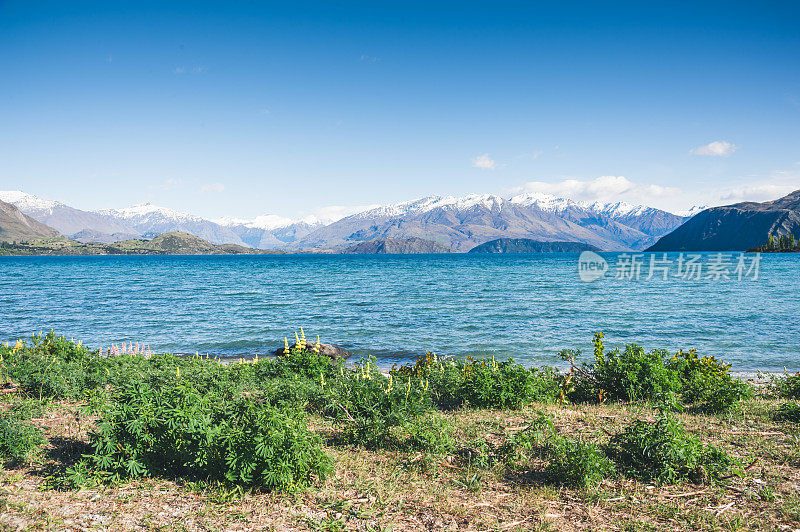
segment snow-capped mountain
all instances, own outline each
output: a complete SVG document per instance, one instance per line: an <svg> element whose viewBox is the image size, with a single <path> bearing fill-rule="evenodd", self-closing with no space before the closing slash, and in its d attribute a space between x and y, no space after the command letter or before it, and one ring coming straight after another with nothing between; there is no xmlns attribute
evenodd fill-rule
<svg viewBox="0 0 800 532"><path fill-rule="evenodd" d="M150 203L145 203L122 209L108 209L94 212L99 215L111 219L123 221L131 226L142 235L148 238L169 232L182 231L202 238L213 244L230 244L247 245L239 236L228 227L224 227L208 219L164 207L157 206Z"/></svg>
<svg viewBox="0 0 800 532"><path fill-rule="evenodd" d="M293 245L300 248L341 247L362 241L392 238L396 239L418 237L437 242L460 251L466 251L477 245L496 238L526 238L547 241L574 241L587 243L607 250L640 250L652 244L656 239L681 224L684 218L651 207L621 203L585 203L544 194L521 194L508 199L488 194L471 194L463 197L447 196L433 196L368 210L342 219L314 231Z"/></svg>
<svg viewBox="0 0 800 532"><path fill-rule="evenodd" d="M284 247L304 237L316 229L324 225L315 216L309 216L296 220L272 214L265 214L249 220L236 218L222 218L214 220L218 224L231 230L249 246L261 249L274 249Z"/></svg>
<svg viewBox="0 0 800 532"><path fill-rule="evenodd" d="M18 190L16 191L0 191L0 201L13 204L22 211L28 210L33 211L50 211L54 208L63 204L57 201L43 199L33 195Z"/></svg>
<svg viewBox="0 0 800 532"><path fill-rule="evenodd" d="M118 235L117 240L139 236L139 232L126 222L95 213L77 209L58 201L45 199L20 191L0 191L0 200L13 204L25 214L44 224L56 229L64 235L71 236L86 230L105 235Z"/></svg>
<svg viewBox="0 0 800 532"><path fill-rule="evenodd" d="M146 203L122 209L82 211L56 201L44 199L19 191L0 192L0 200L8 201L33 218L77 239L109 242L137 236L150 237L173 231L184 231L216 244L229 243L265 249L326 249L346 247L360 242L381 239L423 238L462 251L496 238L526 238L545 241L580 241L607 250L640 250L654 243L656 239L679 226L686 218L651 207L626 203L581 202L545 194L526 193L507 198L490 194L469 194L465 196L429 196L410 201L376 207L325 224L312 215L296 220L272 214L266 214L251 219L233 218L207 219L187 213Z"/></svg>

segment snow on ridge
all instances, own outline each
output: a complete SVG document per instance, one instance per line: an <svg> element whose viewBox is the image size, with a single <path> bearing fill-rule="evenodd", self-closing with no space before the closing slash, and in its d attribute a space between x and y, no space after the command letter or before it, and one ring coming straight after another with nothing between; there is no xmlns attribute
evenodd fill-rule
<svg viewBox="0 0 800 532"><path fill-rule="evenodd" d="M50 211L54 208L63 204L57 201L45 199L17 190L15 191L0 191L0 200L14 205L22 211Z"/></svg>
<svg viewBox="0 0 800 532"><path fill-rule="evenodd" d="M213 219L211 221L225 227L232 227L241 226L254 229L261 229L267 231L288 227L296 224L303 223L312 226L326 225L316 215L310 215L296 219L292 219L273 214L264 214L251 219L246 219L230 217L225 217Z"/></svg>
<svg viewBox="0 0 800 532"><path fill-rule="evenodd" d="M588 206L589 208L595 212L612 216L620 216L641 215L653 208L643 205L636 205L625 202L607 203L597 201Z"/></svg>
<svg viewBox="0 0 800 532"><path fill-rule="evenodd" d="M688 209L674 212L676 215L684 217L692 217L701 212L710 208L710 205L694 205Z"/></svg>
<svg viewBox="0 0 800 532"><path fill-rule="evenodd" d="M490 194L468 194L460 197L450 195L446 196L428 196L404 202L386 205L378 207L352 215L353 219L374 218L388 218L412 214L428 212L438 208L443 208L461 211L477 206L491 209L496 206L502 208L505 201L501 197Z"/></svg>
<svg viewBox="0 0 800 532"><path fill-rule="evenodd" d="M143 220L158 217L172 221L183 222L191 221L196 222L206 221L204 218L164 207L159 207L148 202L135 205L131 207L120 209L107 209L95 211L94 212L101 215L117 217L129 220Z"/></svg>
<svg viewBox="0 0 800 532"><path fill-rule="evenodd" d="M576 206L585 208L585 205L580 202L546 193L524 193L511 197L508 201L511 203L526 206L535 206L542 210L550 212L557 212L562 211L567 208Z"/></svg>
<svg viewBox="0 0 800 532"><path fill-rule="evenodd" d="M267 230L271 230L288 226L296 222L294 220L273 214L264 214L251 219L245 219L229 217L225 217L211 220L213 222L225 227L243 226L249 228Z"/></svg>
<svg viewBox="0 0 800 532"><path fill-rule="evenodd" d="M523 193L508 199L512 203L528 206L534 206L549 212L560 213L569 208L579 208L593 213L612 217L639 216L658 209L640 204L633 204L622 201L611 203L606 203L598 200L593 202L572 200L568 198L564 198L545 193Z"/></svg>

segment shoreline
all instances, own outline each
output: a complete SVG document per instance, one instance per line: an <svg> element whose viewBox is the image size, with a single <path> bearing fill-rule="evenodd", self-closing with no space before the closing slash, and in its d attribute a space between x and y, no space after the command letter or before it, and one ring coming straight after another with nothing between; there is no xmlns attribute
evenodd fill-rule
<svg viewBox="0 0 800 532"><path fill-rule="evenodd" d="M146 356L130 353L102 357L82 345L51 333L1 348L0 438L2 521L19 529L72 528L219 530L244 529L412 530L427 529L483 530L550 529L722 529L773 530L800 526L800 461L795 422L780 416L800 415L800 375L754 386L718 374L725 367L687 354L676 365L642 352L642 361L605 349L601 333L593 340L595 362L570 376L493 360L444 362L431 355L415 367L385 373L371 364L342 366L311 350L295 349L285 356L219 363L210 357ZM677 393L657 398L665 383Z"/></svg>

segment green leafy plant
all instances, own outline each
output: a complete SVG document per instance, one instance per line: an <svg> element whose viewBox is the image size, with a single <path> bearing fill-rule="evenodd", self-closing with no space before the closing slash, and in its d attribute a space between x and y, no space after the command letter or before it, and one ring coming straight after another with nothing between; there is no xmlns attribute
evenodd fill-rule
<svg viewBox="0 0 800 532"><path fill-rule="evenodd" d="M800 403L794 402L784 402L779 405L773 413L772 416L775 421L795 423L800 423Z"/></svg>
<svg viewBox="0 0 800 532"><path fill-rule="evenodd" d="M771 387L777 396L786 399L800 399L800 373L793 374L786 374L779 377L772 377Z"/></svg>
<svg viewBox="0 0 800 532"><path fill-rule="evenodd" d="M560 376L557 370L545 367L528 369L509 360L498 363L494 360L475 360L469 357L465 360L440 360L432 353L428 353L412 364L393 370L394 375L406 376L425 380L429 382L432 395L437 406L447 409L461 407L511 409L516 409L533 401L554 402L560 389Z"/></svg>
<svg viewBox="0 0 800 532"><path fill-rule="evenodd" d="M542 412L537 412L527 427L509 438L500 446L499 453L506 466L512 470L525 470L543 467L542 472L549 482L583 488L589 488L595 486L614 472L614 464L595 443L576 438L560 435L555 429L551 419Z"/></svg>
<svg viewBox="0 0 800 532"><path fill-rule="evenodd" d="M577 366L574 360L580 356L580 351L565 350L560 353L561 357L571 363L572 369L563 382L563 396L575 402L640 401L661 405L671 410L680 410L683 404L694 404L698 410L709 412L727 412L742 400L752 396L752 387L730 375L730 366L710 357L700 357L694 349L671 356L668 351L656 349L649 352L635 344L628 344L623 351L616 349L609 351L605 349L602 332L594 336L594 363Z"/></svg>
<svg viewBox="0 0 800 532"><path fill-rule="evenodd" d="M680 351L669 360L668 369L677 375L680 383L680 394L683 401L689 403L698 403L700 410L711 412L725 412L729 410L742 400L752 396L752 387L733 377L729 374L730 366L721 362L710 356L699 357L696 350L692 349L686 352Z"/></svg>
<svg viewBox="0 0 800 532"><path fill-rule="evenodd" d="M0 414L0 461L5 465L15 465L31 459L46 441L42 432L38 427L7 414Z"/></svg>
<svg viewBox="0 0 800 532"><path fill-rule="evenodd" d="M549 462L545 471L552 481L559 483L581 488L588 488L593 487L612 474L615 470L614 464L595 443L589 442L579 439L560 436L554 436L548 444L548 454Z"/></svg>
<svg viewBox="0 0 800 532"><path fill-rule="evenodd" d="M115 482L130 478L161 476L211 480L264 489L292 490L305 488L315 477L324 478L330 469L330 460L323 451L319 439L308 431L301 412L289 412L246 398L227 401L216 395L201 393L189 383L178 381L177 375L175 381L158 390L145 381L135 381L122 386L102 408L98 431L92 437L93 452L87 461L72 469L69 480L75 485L89 478Z"/></svg>
<svg viewBox="0 0 800 532"><path fill-rule="evenodd" d="M432 414L427 414L413 419L407 426L409 434L404 446L407 449L411 451L420 451L428 453L441 455L451 453L456 445L453 435L453 428L445 418Z"/></svg>
<svg viewBox="0 0 800 532"><path fill-rule="evenodd" d="M397 446L400 441L395 431L421 414L430 410L431 400L426 381L407 376L382 375L376 368L374 359L361 360L353 371L344 372L332 383L328 383L328 402L323 409L326 415L344 427L346 441L371 448Z"/></svg>
<svg viewBox="0 0 800 532"><path fill-rule="evenodd" d="M682 479L689 479L695 481L705 481L731 469L738 463L722 451L712 446L705 446L695 437L687 432L681 423L670 415L662 414L655 421L637 420L611 439L608 449L608 453L626 475L668 485Z"/></svg>

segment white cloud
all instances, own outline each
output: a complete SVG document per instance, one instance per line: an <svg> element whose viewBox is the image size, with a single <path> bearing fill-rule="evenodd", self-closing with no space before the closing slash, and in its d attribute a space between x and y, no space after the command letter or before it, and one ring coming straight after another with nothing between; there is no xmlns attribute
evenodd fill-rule
<svg viewBox="0 0 800 532"><path fill-rule="evenodd" d="M480 155L472 159L472 166L478 168L486 170L494 170L498 167L497 162L490 158L489 153L485 153L487 154Z"/></svg>
<svg viewBox="0 0 800 532"><path fill-rule="evenodd" d="M592 180L567 179L556 183L552 183L537 181L529 182L513 191L517 193L521 192L544 193L580 201L602 201L606 202L625 201L639 203L647 203L654 199L680 194L680 189L673 187L664 187L659 185L636 183L623 176L602 176Z"/></svg>
<svg viewBox="0 0 800 532"><path fill-rule="evenodd" d="M729 156L737 150L738 146L726 141L715 141L705 145L690 150L690 153L700 156L722 156L726 157Z"/></svg>
<svg viewBox="0 0 800 532"><path fill-rule="evenodd" d="M759 202L775 200L788 194L793 191L799 189L800 185L791 185L771 184L767 183L747 186L742 186L729 189L722 192L720 199L727 202L731 202L752 201Z"/></svg>
<svg viewBox="0 0 800 532"><path fill-rule="evenodd" d="M224 191L226 187L221 183L217 182L215 183L205 184L200 187L200 193L220 193Z"/></svg>

